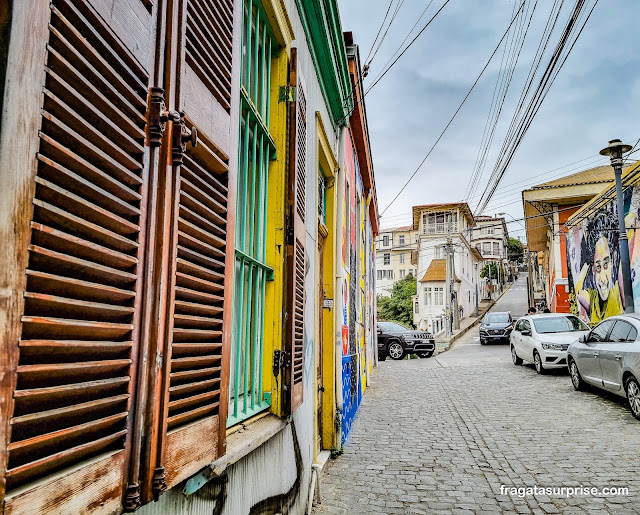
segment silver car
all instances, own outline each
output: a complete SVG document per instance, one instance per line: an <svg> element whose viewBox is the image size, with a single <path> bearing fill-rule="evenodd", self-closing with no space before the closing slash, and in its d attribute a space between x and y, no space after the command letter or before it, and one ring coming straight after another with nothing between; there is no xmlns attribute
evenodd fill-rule
<svg viewBox="0 0 640 515"><path fill-rule="evenodd" d="M589 384L627 398L630 410L635 418L640 419L640 385L637 378L640 377L640 343L638 336L640 329L640 314L627 314L608 318L596 326L584 337L569 346L568 353L568 364L572 382L575 390L582 390Z"/></svg>
<svg viewBox="0 0 640 515"><path fill-rule="evenodd" d="M573 314L550 313L548 314L529 315L519 319L510 335L510 348L514 365L520 365L525 361L533 363L538 374L543 374L547 369L562 368L567 368L567 350L570 344L589 332L589 327Z"/></svg>

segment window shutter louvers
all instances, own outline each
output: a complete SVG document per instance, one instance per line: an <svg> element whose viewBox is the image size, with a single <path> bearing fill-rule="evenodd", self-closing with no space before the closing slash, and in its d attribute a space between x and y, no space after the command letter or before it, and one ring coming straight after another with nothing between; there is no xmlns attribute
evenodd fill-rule
<svg viewBox="0 0 640 515"><path fill-rule="evenodd" d="M136 369L141 226L144 222L142 213L148 73L91 5L85 0L52 0L39 150L37 160L25 298L10 437L6 472L7 513L21 510L12 500L12 491L73 465L94 463L99 457L120 456L107 463L119 467L114 488L102 501L119 499L124 475L124 452L131 430L131 405ZM129 2L151 26L152 10L138 0ZM56 501L50 500L49 510L56 511ZM16 497L26 498L24 489ZM113 476L105 470L102 477Z"/></svg>
<svg viewBox="0 0 640 515"><path fill-rule="evenodd" d="M291 54L289 86L296 89L296 101L290 103L289 110L290 133L289 138L289 233L287 251L288 264L287 287L287 308L286 327L287 361L288 365L285 383L288 389L286 402L291 413L302 403L303 395L305 338L304 329L305 277L306 253L305 245L306 241L305 217L306 201L306 149L307 143L306 94L303 81L298 69L297 49L293 48Z"/></svg>

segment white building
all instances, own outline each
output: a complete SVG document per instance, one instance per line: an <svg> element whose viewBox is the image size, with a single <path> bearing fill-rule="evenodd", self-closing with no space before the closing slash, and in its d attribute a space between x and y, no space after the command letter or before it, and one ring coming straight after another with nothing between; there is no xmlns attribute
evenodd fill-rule
<svg viewBox="0 0 640 515"><path fill-rule="evenodd" d="M412 263L412 253L417 247L417 231L410 226L406 226L382 230L376 240L376 294L389 297L396 282L410 274L416 275L417 265Z"/></svg>
<svg viewBox="0 0 640 515"><path fill-rule="evenodd" d="M498 262L498 269L501 277L491 277L495 288L500 288L500 284L503 284L509 272L508 259L508 232L506 222L503 217L481 215L475 217L475 225L471 231L471 243L481 254L484 261L494 261ZM482 280L482 291L481 298L487 296L488 290L487 286L488 282L486 278Z"/></svg>
<svg viewBox="0 0 640 515"><path fill-rule="evenodd" d="M477 287L481 270L482 256L469 242L471 230L475 222L468 205L464 203L451 203L413 206L413 228L418 234L417 263L417 293L414 299L414 322L418 328L437 334L445 329L446 304L446 254L445 250L448 239L451 240L454 257L453 273L455 277L454 292L460 319L475 313Z"/></svg>

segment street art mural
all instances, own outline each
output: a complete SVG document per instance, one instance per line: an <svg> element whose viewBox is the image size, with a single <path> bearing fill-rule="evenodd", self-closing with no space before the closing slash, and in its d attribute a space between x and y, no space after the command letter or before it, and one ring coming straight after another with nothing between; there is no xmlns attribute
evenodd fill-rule
<svg viewBox="0 0 640 515"><path fill-rule="evenodd" d="M618 213L615 197L606 204L600 207L568 230L566 237L571 312L593 325L607 318L624 312L623 289L619 248ZM635 186L624 192L625 225L628 229L629 246L631 261L631 273L635 310L640 312L640 246L640 232L636 229L640 215L640 186Z"/></svg>
<svg viewBox="0 0 640 515"><path fill-rule="evenodd" d="M344 193L342 239L342 290L341 294L342 332L342 394L342 444L347 439L366 384L366 357L364 324L365 320L363 314L364 304L364 287L365 283L364 256L365 220L363 204L363 187L351 138L347 136L345 144L345 168L343 189Z"/></svg>

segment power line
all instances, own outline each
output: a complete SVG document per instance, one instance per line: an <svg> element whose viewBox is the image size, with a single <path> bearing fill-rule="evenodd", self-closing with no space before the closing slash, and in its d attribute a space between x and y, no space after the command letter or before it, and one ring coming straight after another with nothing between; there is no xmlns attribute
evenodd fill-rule
<svg viewBox="0 0 640 515"><path fill-rule="evenodd" d="M586 0L576 0L575 5L545 69L538 81L538 85L529 100L525 112L521 117L517 111L512 122L516 121L514 130L508 134L495 166L490 180L478 205L478 211L484 210L513 159L529 128L554 82L580 37L599 0L594 0L593 5L583 21L581 19L585 12ZM531 82L525 86L524 92L531 87ZM580 27L576 35L572 35L577 27ZM573 37L572 41L566 52L564 51Z"/></svg>
<svg viewBox="0 0 640 515"><path fill-rule="evenodd" d="M518 15L517 13L512 19L507 29L501 38L498 44L487 61L485 65L461 103L427 154L420 164L406 182L398 193L382 212L381 217L397 199L409 183L421 168L444 135L474 89L495 55L516 19ZM527 0L523 0L523 1L518 10L518 14L522 10Z"/></svg>

